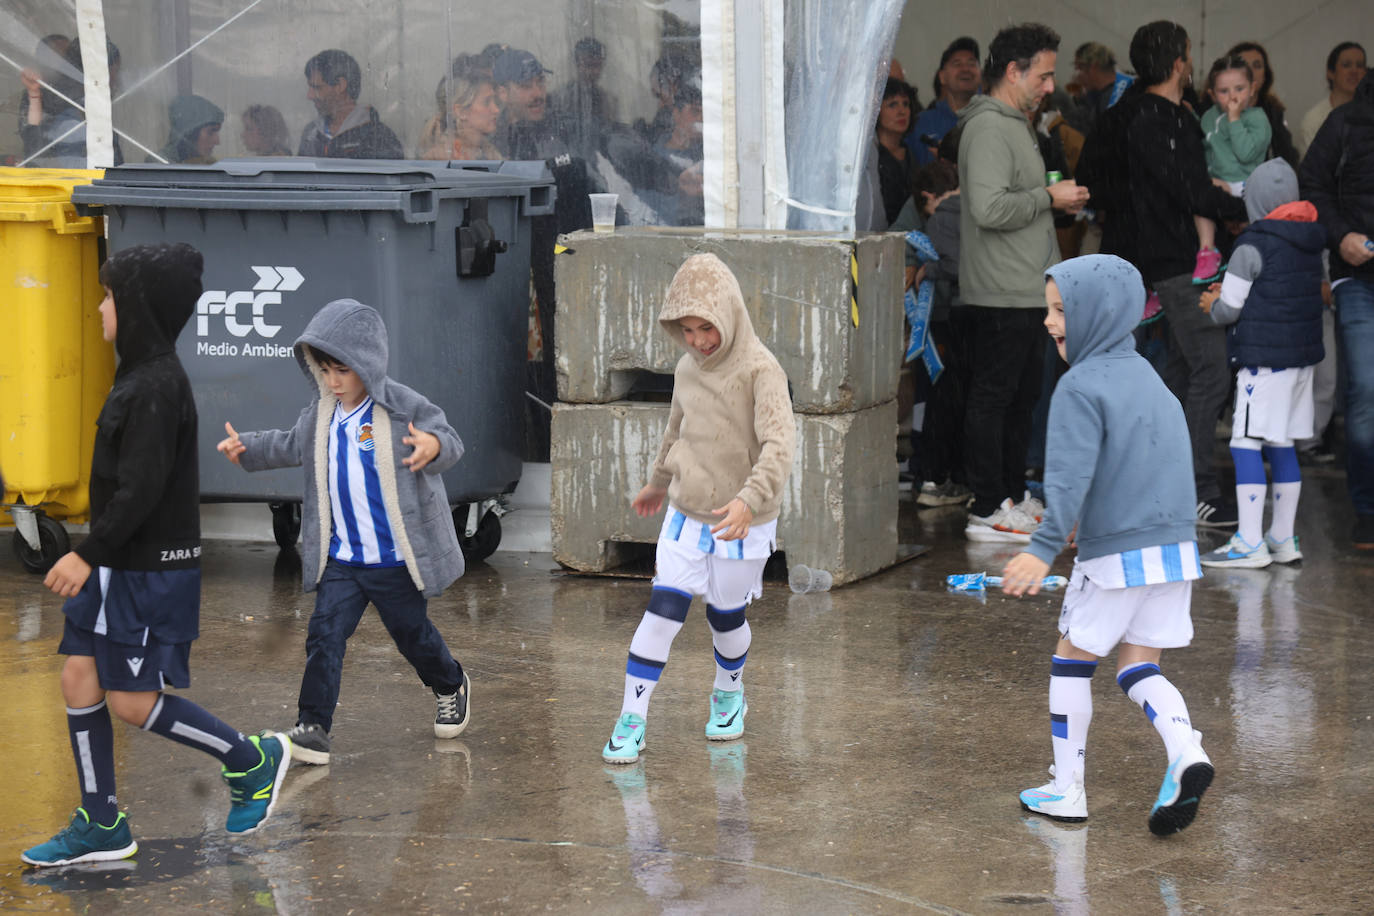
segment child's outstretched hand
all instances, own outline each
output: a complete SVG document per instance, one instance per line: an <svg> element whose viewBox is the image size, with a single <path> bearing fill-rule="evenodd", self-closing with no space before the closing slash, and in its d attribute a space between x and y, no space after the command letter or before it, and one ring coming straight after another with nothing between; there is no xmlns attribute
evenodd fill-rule
<svg viewBox="0 0 1374 916"><path fill-rule="evenodd" d="M430 433L418 430L412 422L408 424L410 435L402 438L403 444L414 446L410 456L402 460L403 464L413 472L418 472L435 459L439 455L441 446L437 437Z"/></svg>
<svg viewBox="0 0 1374 916"><path fill-rule="evenodd" d="M743 539L748 533L750 524L753 516L751 508L741 499L736 497L723 507L713 510L713 514L726 516L723 520L711 528L712 534L719 534L719 540L732 540Z"/></svg>
<svg viewBox="0 0 1374 916"><path fill-rule="evenodd" d="M72 550L60 558L49 571L43 584L56 594L63 597L72 597L78 594L90 575L92 568L82 557Z"/></svg>
<svg viewBox="0 0 1374 916"><path fill-rule="evenodd" d="M1048 564L1029 552L1022 552L1015 555L1008 563L1003 572L1003 592L1015 597L1038 594L1042 583L1050 568Z"/></svg>
<svg viewBox="0 0 1374 916"><path fill-rule="evenodd" d="M217 444L216 448L221 453L232 463L239 464L239 458L246 448L242 443L239 436L230 423L226 420L225 427L228 436Z"/></svg>
<svg viewBox="0 0 1374 916"><path fill-rule="evenodd" d="M658 513L662 506L667 489L647 485L641 489L632 502L632 507L639 517L648 517Z"/></svg>

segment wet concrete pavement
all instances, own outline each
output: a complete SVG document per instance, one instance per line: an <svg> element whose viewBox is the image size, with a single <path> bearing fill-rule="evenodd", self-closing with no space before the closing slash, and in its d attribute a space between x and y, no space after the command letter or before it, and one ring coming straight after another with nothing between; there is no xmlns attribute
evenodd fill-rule
<svg viewBox="0 0 1374 916"><path fill-rule="evenodd" d="M1162 741L1115 685L1110 662L1096 676L1087 768L1088 824L1064 827L1023 814L1015 793L1043 782L1050 754L1046 691L1059 599L946 594L946 573L998 569L1011 551L966 544L961 511L904 509L903 539L932 545L924 556L859 584L818 596L794 596L774 581L750 612L754 641L745 677L751 709L744 740L715 745L702 737L714 662L702 607L694 606L652 703L647 752L637 766L604 766L598 754L618 711L626 651L648 594L648 582L560 575L547 554L499 553L431 604L431 615L473 678L473 724L457 741L432 738L433 703L370 613L349 645L330 767L292 767L278 810L258 834L233 840L222 830L228 795L210 758L117 723L120 797L142 850L129 862L37 872L20 866L18 852L62 826L78 799L58 682L61 605L9 556L0 562L0 772L6 774L0 849L0 910L11 912L519 913L541 911L620 913L1366 913L1374 911L1374 703L1374 559L1345 548L1350 520L1342 479L1308 475L1299 522L1307 559L1300 567L1210 573L1194 592L1194 646L1164 654L1164 671L1182 690L1219 773L1192 828L1167 840L1150 835L1145 822L1165 765ZM204 606L188 696L244 730L291 726L312 597L299 592L298 567L267 544L207 543Z"/></svg>

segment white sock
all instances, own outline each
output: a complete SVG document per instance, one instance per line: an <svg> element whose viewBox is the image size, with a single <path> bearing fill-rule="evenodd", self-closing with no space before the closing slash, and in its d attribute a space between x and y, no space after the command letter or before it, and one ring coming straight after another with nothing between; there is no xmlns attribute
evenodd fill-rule
<svg viewBox="0 0 1374 916"><path fill-rule="evenodd" d="M751 631L742 608L734 614L720 612L708 605L707 614L712 634L716 672L714 686L717 690L734 691L743 689L742 675L751 641ZM732 627L728 629L717 629L723 625Z"/></svg>
<svg viewBox="0 0 1374 916"><path fill-rule="evenodd" d="M668 658L672 641L683 626L683 622L664 617L649 609L644 615L633 637L627 662L624 693L621 714L634 713L646 718L650 699Z"/></svg>
<svg viewBox="0 0 1374 916"><path fill-rule="evenodd" d="M1130 699L1140 705L1164 741L1169 761L1174 761L1193 740L1193 731L1185 701L1177 689L1162 674L1158 666L1152 663L1142 663L1118 672L1117 681Z"/></svg>
<svg viewBox="0 0 1374 916"><path fill-rule="evenodd" d="M1272 491L1270 536L1279 542L1293 536L1301 486L1301 481L1286 483L1273 483Z"/></svg>
<svg viewBox="0 0 1374 916"><path fill-rule="evenodd" d="M1049 705L1052 729L1052 744L1055 767L1054 785L1067 790L1074 782L1083 780L1086 739L1092 715L1091 677L1098 662L1062 658L1056 655L1052 659L1052 673L1049 690Z"/></svg>

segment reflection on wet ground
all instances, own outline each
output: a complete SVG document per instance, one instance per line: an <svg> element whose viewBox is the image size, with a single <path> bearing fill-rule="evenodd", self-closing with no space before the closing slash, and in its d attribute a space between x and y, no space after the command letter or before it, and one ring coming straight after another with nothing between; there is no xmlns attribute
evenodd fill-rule
<svg viewBox="0 0 1374 916"><path fill-rule="evenodd" d="M57 674L61 605L11 559L0 565L1 771L8 774L0 868L0 910L38 912L434 912L1011 913L1374 912L1371 876L1374 737L1374 560L1344 547L1350 519L1339 478L1309 479L1299 522L1307 559L1301 567L1210 573L1194 594L1195 645L1164 655L1164 670L1182 689L1219 773L1193 828L1165 841L1148 834L1145 821L1164 767L1162 742L1108 676L1098 675L1087 771L1089 822L1066 827L1024 815L1015 793L1043 781L1050 754L1045 691L1059 597L1013 600L945 592L945 574L999 569L1011 550L966 544L960 511L904 511L902 540L932 545L924 556L853 587L798 597L772 582L750 613L754 639L746 675L751 711L744 740L714 745L701 737L714 664L703 611L694 606L654 698L644 760L628 768L603 765L598 754L618 710L626 651L648 594L645 581L561 576L547 555L497 554L431 604L432 616L473 678L473 725L455 742L432 738L433 703L370 614L350 644L330 767L293 767L277 812L258 835L231 839L221 830L228 799L212 760L129 727L116 727L121 799L142 850L132 861L39 872L21 867L17 851L54 833L77 800ZM312 597L299 592L299 566L267 545L213 542L207 546L204 607L188 695L243 729L291 726Z"/></svg>

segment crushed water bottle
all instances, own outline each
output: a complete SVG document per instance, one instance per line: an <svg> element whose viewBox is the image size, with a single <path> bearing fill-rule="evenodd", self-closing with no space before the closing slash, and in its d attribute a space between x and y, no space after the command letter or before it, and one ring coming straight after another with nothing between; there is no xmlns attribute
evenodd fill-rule
<svg viewBox="0 0 1374 916"><path fill-rule="evenodd" d="M976 592L983 591L988 588L998 588L1002 586L1003 578L999 576L989 576L985 573L957 574L949 575L946 580L947 588L952 591L967 591ZM1054 590L1068 586L1068 578L1061 576L1053 575L1043 578L1041 585L1042 590Z"/></svg>

